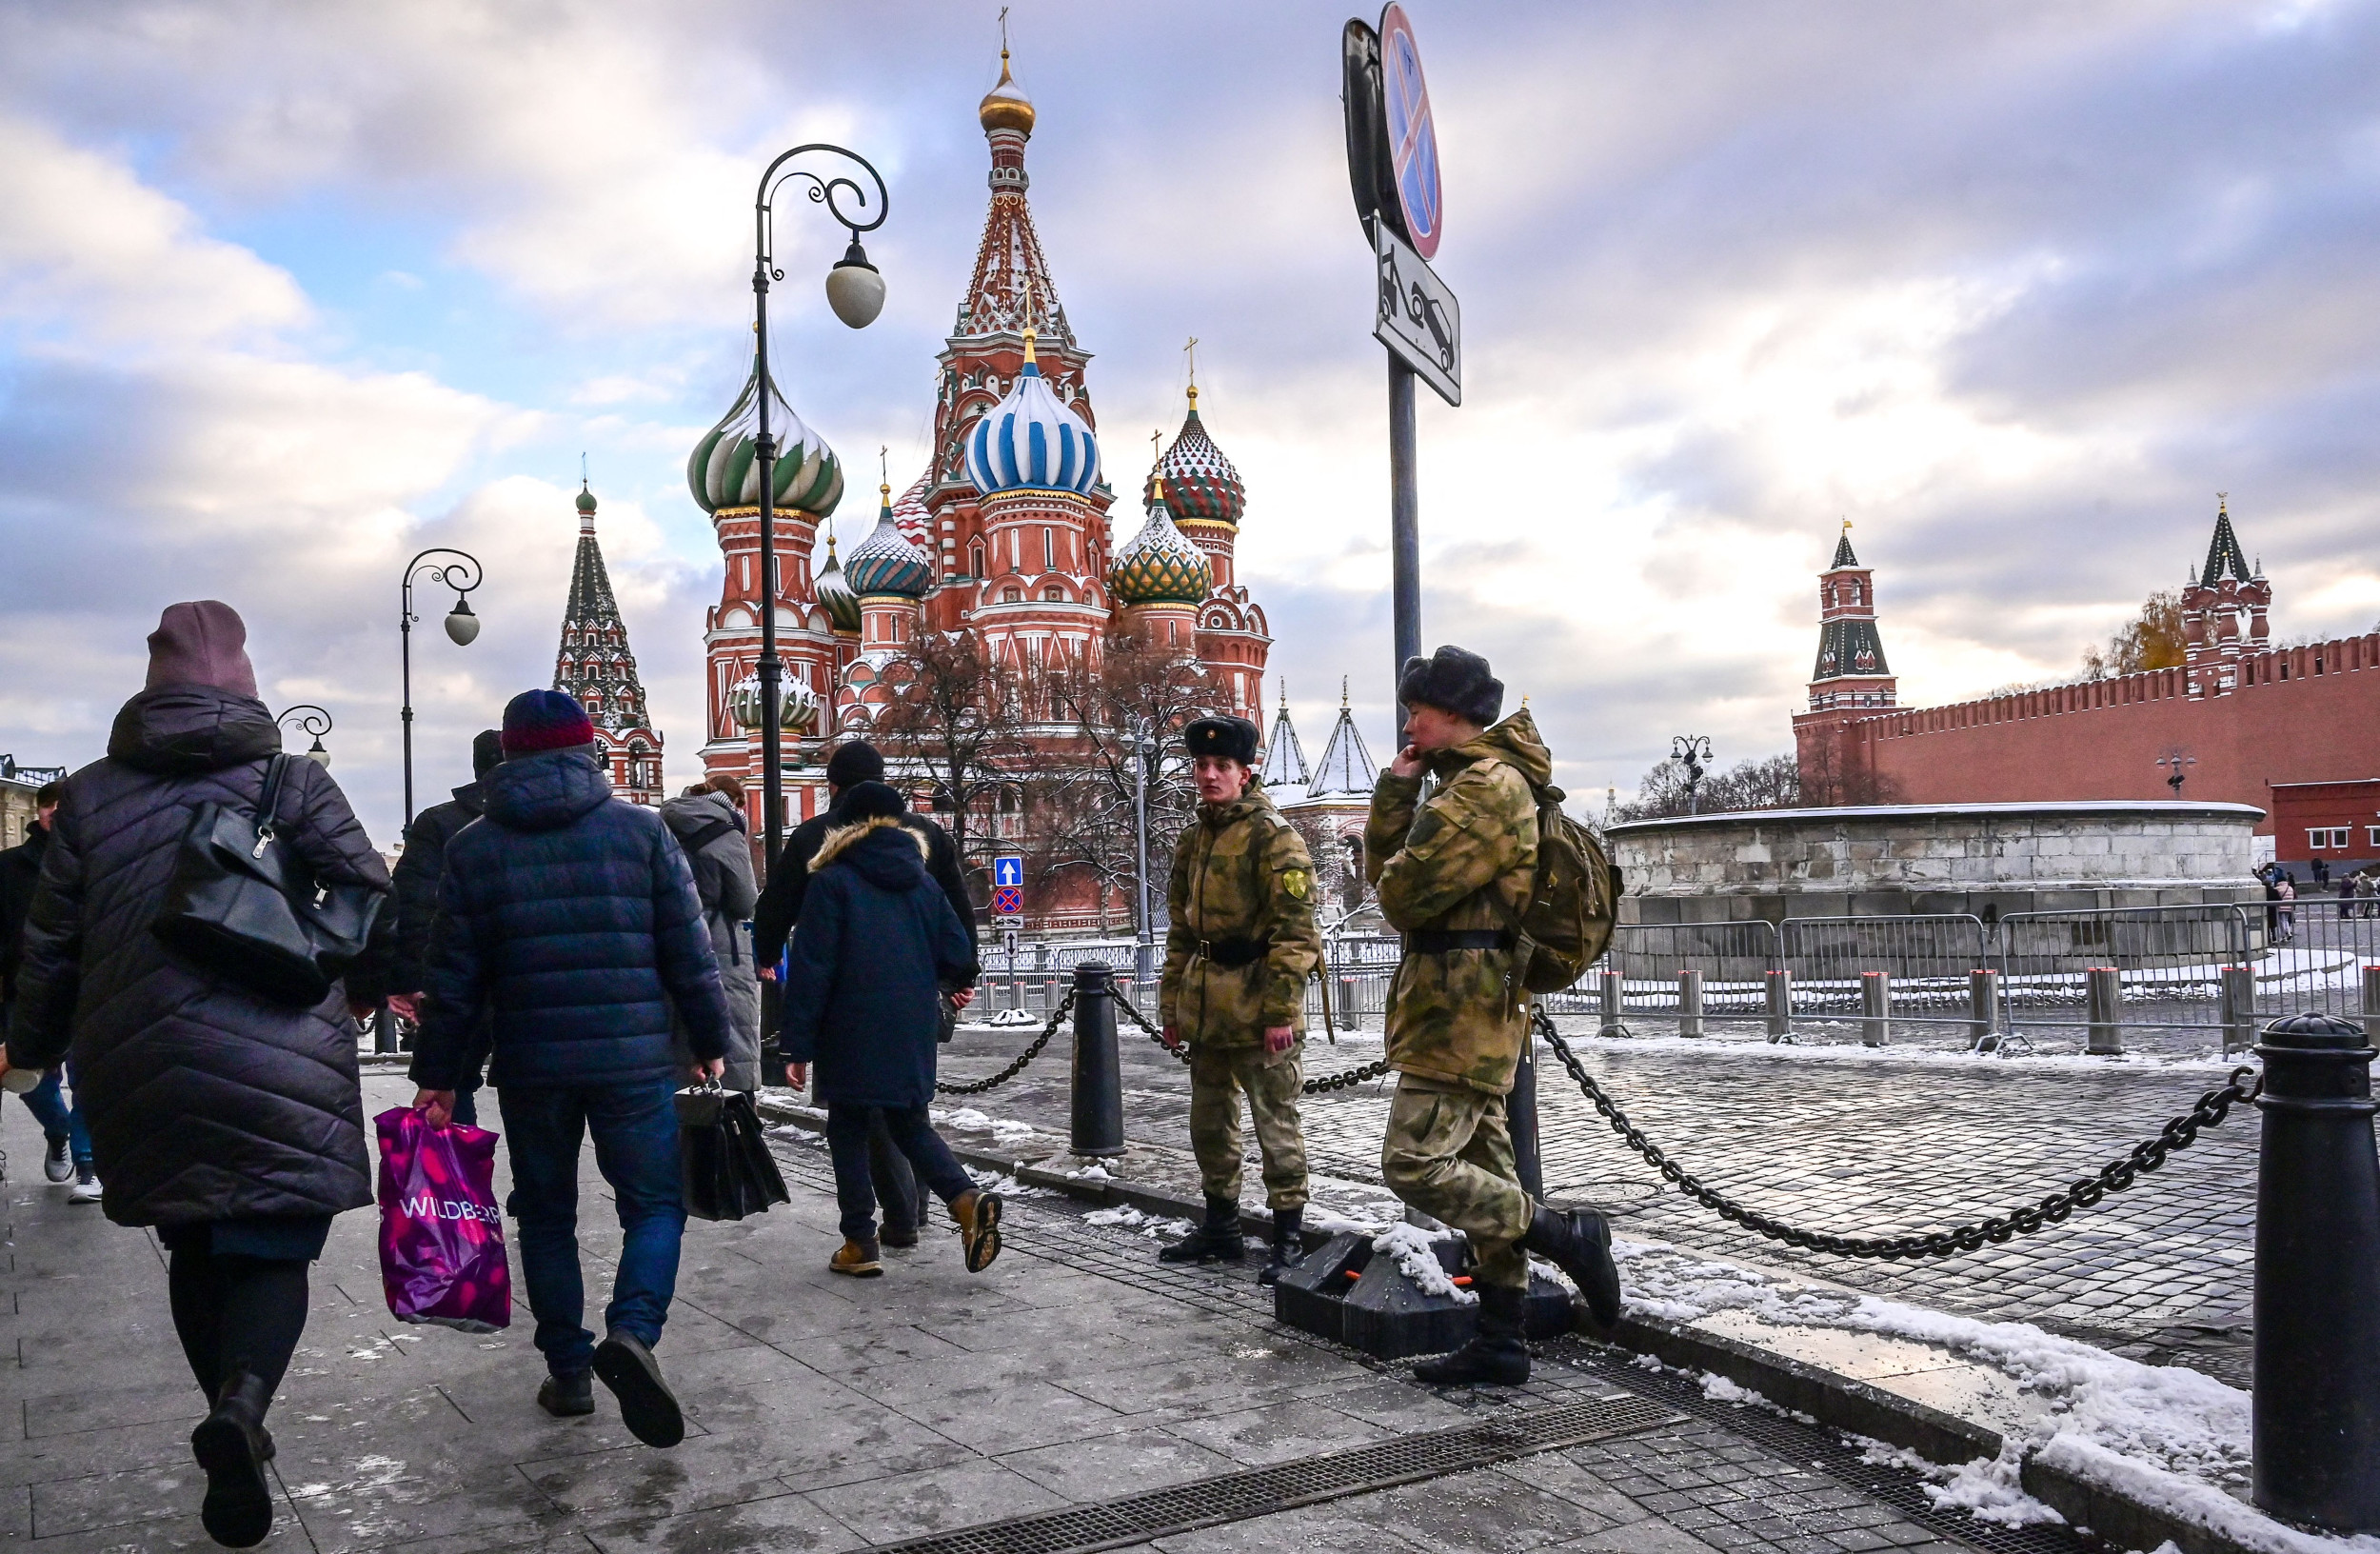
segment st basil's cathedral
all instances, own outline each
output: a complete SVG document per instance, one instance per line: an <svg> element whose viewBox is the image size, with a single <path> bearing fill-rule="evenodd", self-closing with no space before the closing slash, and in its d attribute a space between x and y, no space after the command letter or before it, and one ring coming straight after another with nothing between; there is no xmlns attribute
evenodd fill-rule
<svg viewBox="0 0 2380 1554"><path fill-rule="evenodd" d="M1184 422L1144 486L1144 517L1118 543L1105 456L1085 378L1088 362L1052 278L1028 207L1025 149L1036 126L1035 107L1013 80L1003 50L1000 80L979 106L989 150L990 205L971 280L938 362L932 464L897 498L884 483L872 529L842 553L824 525L844 493L840 457L755 370L731 410L692 450L686 470L693 498L710 516L725 561L722 600L706 613L707 727L702 756L707 773L743 778L756 834L759 827L759 472L752 447L762 391L782 450L775 467L778 642L785 671L787 824L818 814L828 801L815 752L836 739L865 736L892 692L887 678L923 632L974 633L986 656L1027 681L1097 662L1108 634L1121 627L1194 654L1212 683L1215 706L1262 723L1261 685L1271 641L1264 613L1235 577L1234 548L1247 500L1239 473L1203 426L1193 383ZM1069 730L1053 723L1041 743L1062 759Z"/></svg>

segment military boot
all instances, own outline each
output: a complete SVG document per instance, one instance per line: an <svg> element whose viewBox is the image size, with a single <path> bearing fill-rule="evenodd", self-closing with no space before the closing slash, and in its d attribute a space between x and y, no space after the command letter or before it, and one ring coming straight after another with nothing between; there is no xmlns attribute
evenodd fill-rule
<svg viewBox="0 0 2380 1554"><path fill-rule="evenodd" d="M1210 1262L1241 1262L1246 1255L1237 1201L1207 1196L1205 1222L1181 1240L1163 1247L1159 1254L1160 1262L1175 1264L1202 1264Z"/></svg>
<svg viewBox="0 0 2380 1554"><path fill-rule="evenodd" d="M1268 1285L1276 1284L1282 1271L1297 1265L1302 1256L1301 1225L1302 1206L1274 1211L1269 1256L1259 1276L1259 1283Z"/></svg>
<svg viewBox="0 0 2380 1554"><path fill-rule="evenodd" d="M1478 1300L1478 1330L1476 1336L1458 1350L1415 1366L1415 1380L1432 1385L1481 1384L1517 1386L1528 1381L1531 1358L1522 1339L1524 1291L1500 1285L1477 1285Z"/></svg>
<svg viewBox="0 0 2380 1554"><path fill-rule="evenodd" d="M202 1506L202 1525L218 1544L231 1547L248 1547L262 1542L272 1529L274 1511L271 1484L264 1470L268 1440L262 1422L272 1397L266 1383L245 1370L235 1370L224 1385L214 1408L190 1436L193 1454L208 1480Z"/></svg>
<svg viewBox="0 0 2380 1554"><path fill-rule="evenodd" d="M1593 1210L1556 1211L1540 1204L1534 1206L1530 1226L1522 1239L1522 1246L1555 1264L1575 1285L1597 1326L1608 1329L1616 1324L1621 1310L1621 1282L1612 1255L1609 1225L1601 1214Z"/></svg>

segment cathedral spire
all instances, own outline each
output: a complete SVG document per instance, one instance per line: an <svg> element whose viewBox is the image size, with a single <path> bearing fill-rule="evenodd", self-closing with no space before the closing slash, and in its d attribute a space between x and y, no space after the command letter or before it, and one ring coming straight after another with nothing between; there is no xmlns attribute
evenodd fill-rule
<svg viewBox="0 0 2380 1554"><path fill-rule="evenodd" d="M580 532L562 628L553 688L569 693L585 707L597 734L597 753L621 795L638 803L658 804L661 796L661 737L651 724L646 699L596 532L597 501L583 475L583 487L575 501Z"/></svg>
<svg viewBox="0 0 2380 1554"><path fill-rule="evenodd" d="M1378 782L1378 771L1352 716L1345 685L1342 680L1342 698L1338 719L1307 790L1309 797L1370 794Z"/></svg>
<svg viewBox="0 0 2380 1554"><path fill-rule="evenodd" d="M2228 492L2218 492L2218 513L2205 567L2198 580L2203 586L2213 587L2227 575L2240 582L2246 582L2260 574L2260 568L2251 569L2237 540L2228 513Z"/></svg>
<svg viewBox="0 0 2380 1554"><path fill-rule="evenodd" d="M1310 771L1302 747L1291 720L1284 679L1281 685L1279 708L1273 721L1259 772L1259 779L1265 788L1275 795L1277 802L1283 798L1285 789L1303 789L1310 781Z"/></svg>

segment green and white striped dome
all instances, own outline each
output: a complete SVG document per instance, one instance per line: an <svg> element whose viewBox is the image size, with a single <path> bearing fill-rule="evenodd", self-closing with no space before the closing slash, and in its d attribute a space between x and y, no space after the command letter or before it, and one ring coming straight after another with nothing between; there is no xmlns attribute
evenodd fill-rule
<svg viewBox="0 0 2380 1554"><path fill-rule="evenodd" d="M694 499L706 512L760 506L760 481L752 441L758 430L759 375L757 366L732 408L696 446L687 462L687 481ZM822 517L832 513L843 491L842 465L831 448L794 413L772 381L769 385L770 430L779 450L774 466L773 506L780 509L797 509Z"/></svg>

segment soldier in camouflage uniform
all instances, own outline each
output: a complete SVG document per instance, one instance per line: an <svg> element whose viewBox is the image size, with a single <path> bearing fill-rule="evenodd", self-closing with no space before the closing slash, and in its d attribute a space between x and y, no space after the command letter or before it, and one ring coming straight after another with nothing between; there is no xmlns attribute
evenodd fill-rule
<svg viewBox="0 0 2380 1554"><path fill-rule="evenodd" d="M1533 1202L1520 1185L1504 1105L1528 1037L1528 998L1514 979L1515 926L1532 892L1538 840L1535 788L1551 781L1551 759L1526 709L1499 722L1503 687L1482 657L1444 646L1431 659L1409 659L1398 680L1398 698L1408 709L1407 744L1377 784L1365 837L1367 867L1382 915L1404 935L1403 956L1389 992L1385 1056L1399 1077L1383 1142L1382 1178L1403 1202L1466 1235L1475 1257L1479 1336L1456 1353L1417 1367L1417 1378L1433 1382L1525 1382L1530 1362L1520 1330L1530 1250L1544 1256L1569 1274L1600 1325L1616 1321L1620 1289L1604 1220L1591 1210L1558 1212Z"/></svg>
<svg viewBox="0 0 2380 1554"><path fill-rule="evenodd" d="M1260 1152L1273 1229L1272 1248L1260 1280L1268 1285L1299 1256L1300 1219L1309 1192L1299 1113L1304 986L1322 954L1313 911L1313 867L1307 847L1253 779L1259 732L1245 718L1220 716L1196 720L1184 733L1200 799L1197 818L1180 838L1168 886L1169 927L1160 1003L1165 1041L1177 1049L1186 1038L1191 1057L1190 1131L1206 1200L1205 1223L1160 1254L1165 1262L1240 1261L1245 1255L1239 1210L1242 1158L1239 1098L1244 1092Z"/></svg>

